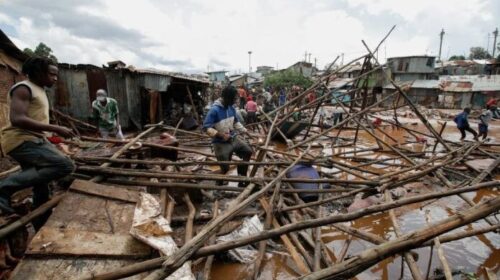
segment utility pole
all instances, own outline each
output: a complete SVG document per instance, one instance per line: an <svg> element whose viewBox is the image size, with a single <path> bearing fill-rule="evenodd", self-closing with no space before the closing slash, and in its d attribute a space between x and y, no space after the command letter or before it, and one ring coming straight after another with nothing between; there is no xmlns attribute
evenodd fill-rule
<svg viewBox="0 0 500 280"><path fill-rule="evenodd" d="M311 60L311 55L313 54L309 53L308 56L309 57L308 61L310 64Z"/></svg>
<svg viewBox="0 0 500 280"><path fill-rule="evenodd" d="M493 49L492 53L492 57L495 58L495 52L497 48L496 41L497 43L498 29L497 27L493 33L494 37Z"/></svg>
<svg viewBox="0 0 500 280"><path fill-rule="evenodd" d="M249 57L249 73L253 72L252 71L251 66L251 57L252 51L248 51Z"/></svg>
<svg viewBox="0 0 500 280"><path fill-rule="evenodd" d="M341 53L341 66L343 66L344 62L344 53Z"/></svg>
<svg viewBox="0 0 500 280"><path fill-rule="evenodd" d="M308 56L307 50L304 55L305 55L304 60L304 62L307 62L307 54Z"/></svg>
<svg viewBox="0 0 500 280"><path fill-rule="evenodd" d="M442 46L444 34L445 34L444 29L442 29L442 31L440 33L440 44L439 49L438 60L441 61L441 58Z"/></svg>
<svg viewBox="0 0 500 280"><path fill-rule="evenodd" d="M314 67L317 68L317 58L314 58Z"/></svg>

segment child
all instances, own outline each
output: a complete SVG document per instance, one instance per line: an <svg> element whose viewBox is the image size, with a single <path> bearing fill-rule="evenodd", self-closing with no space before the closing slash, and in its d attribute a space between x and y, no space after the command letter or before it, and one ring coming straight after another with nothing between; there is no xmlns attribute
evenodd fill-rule
<svg viewBox="0 0 500 280"><path fill-rule="evenodd" d="M486 105L486 110L482 112L482 113L479 118L480 119L480 123L478 125L479 133L478 137L483 136L483 139L486 139L488 132L488 127L489 123L492 119L493 118L493 114L491 110L490 109L490 105Z"/></svg>
<svg viewBox="0 0 500 280"><path fill-rule="evenodd" d="M466 135L465 131L468 131L473 134L474 138L474 140L478 140L478 136L476 132L470 127L468 120L468 115L470 114L471 110L469 107L465 108L463 112L457 115L454 120L457 125L457 127L461 133L461 139L459 140L463 141L465 139Z"/></svg>

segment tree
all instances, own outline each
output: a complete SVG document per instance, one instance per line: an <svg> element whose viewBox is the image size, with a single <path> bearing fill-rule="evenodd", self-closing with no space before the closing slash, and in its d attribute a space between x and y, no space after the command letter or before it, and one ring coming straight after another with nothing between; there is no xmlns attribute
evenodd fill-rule
<svg viewBox="0 0 500 280"><path fill-rule="evenodd" d="M457 60L464 60L466 59L465 56L461 55L454 55L449 58L450 61Z"/></svg>
<svg viewBox="0 0 500 280"><path fill-rule="evenodd" d="M33 50L29 48L26 48L22 51L29 56L36 56L49 58L55 62L57 62L57 58L52 54L52 49L42 42L40 42L37 46L33 52Z"/></svg>
<svg viewBox="0 0 500 280"><path fill-rule="evenodd" d="M482 47L472 47L471 49L470 47L470 52L469 59L490 59L492 58L490 54Z"/></svg>
<svg viewBox="0 0 500 280"><path fill-rule="evenodd" d="M313 83L312 80L295 71L291 70L285 70L283 71L275 72L265 77L264 86L281 87L290 87L294 85L306 88L310 87Z"/></svg>

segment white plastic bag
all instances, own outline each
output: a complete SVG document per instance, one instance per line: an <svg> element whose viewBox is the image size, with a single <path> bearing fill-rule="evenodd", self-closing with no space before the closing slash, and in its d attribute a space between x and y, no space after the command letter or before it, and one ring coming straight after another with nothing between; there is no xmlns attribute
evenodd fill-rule
<svg viewBox="0 0 500 280"><path fill-rule="evenodd" d="M124 137L122 131L121 126L118 126L117 130L116 137L117 138L121 140L124 140Z"/></svg>

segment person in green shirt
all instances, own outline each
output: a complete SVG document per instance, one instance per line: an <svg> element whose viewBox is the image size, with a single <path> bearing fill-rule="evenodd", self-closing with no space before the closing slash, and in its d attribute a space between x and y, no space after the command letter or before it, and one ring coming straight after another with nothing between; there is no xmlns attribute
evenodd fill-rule
<svg viewBox="0 0 500 280"><path fill-rule="evenodd" d="M102 138L109 138L110 135L120 139L124 138L122 133L121 128L119 121L119 112L118 105L116 100L107 96L107 92L103 89L99 89L96 93L96 100L93 101L92 105L93 113L93 117L94 121L96 121L99 132Z"/></svg>

